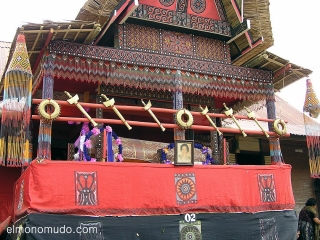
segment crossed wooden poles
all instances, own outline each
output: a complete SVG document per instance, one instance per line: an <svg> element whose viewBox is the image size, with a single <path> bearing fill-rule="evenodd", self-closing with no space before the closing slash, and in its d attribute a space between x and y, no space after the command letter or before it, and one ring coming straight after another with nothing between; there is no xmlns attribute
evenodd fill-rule
<svg viewBox="0 0 320 240"><path fill-rule="evenodd" d="M219 128L225 132L234 132L229 129L225 129L220 127L218 128L213 121L210 116L215 115L213 116L223 117L219 115L224 115L224 117L231 117L244 137L247 135L238 122L235 115L233 114L233 110L229 108L224 104L225 109L224 114L218 114L208 113L207 105L205 108L199 107L201 111L199 114L206 117L210 124L218 133L220 135L222 134ZM95 119L91 118L89 114L85 110L82 106L93 106L96 108L100 108L101 104L83 103L79 104L79 98L77 94L73 96L65 90L65 94L70 98L66 101L71 105L75 105L87 119L91 122L95 128L98 124L97 122L104 122L99 119ZM162 124L157 118L154 113L154 111L159 112L175 113L178 110L170 109L161 109L155 108L151 109L152 104L149 100L147 104L141 99L142 104L144 105L143 110L148 112L162 131L166 131L164 125L170 128L172 124ZM133 124L133 121L127 121L125 119L119 111L118 109L127 109L126 106L119 106L117 107L114 105L116 100L107 98L108 97L103 94L100 95L106 100L102 103L104 107L108 108L110 107L116 114L124 125L130 130L132 129L129 123L130 122ZM245 107L246 111L248 112L247 117L241 116L237 116L237 118L248 119L254 120L268 139L269 135L274 135L274 132L266 132L259 123L258 120L270 122L274 120L268 119L257 119L251 111ZM197 129L202 130L207 129L208 131L210 127L206 126L195 126L191 129ZM260 134L262 133L255 130L246 130L247 133L254 134ZM145 126L151 126L152 123L145 123ZM39 99L38 99L32 101L37 102L42 101ZM61 104L64 101L57 101ZM33 120L38 118L33 116ZM117 120L107 120L113 122ZM63 117L59 117L62 121Z"/></svg>

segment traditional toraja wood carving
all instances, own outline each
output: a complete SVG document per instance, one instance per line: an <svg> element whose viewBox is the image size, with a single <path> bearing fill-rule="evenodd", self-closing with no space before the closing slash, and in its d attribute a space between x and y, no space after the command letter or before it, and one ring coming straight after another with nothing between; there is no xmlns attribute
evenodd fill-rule
<svg viewBox="0 0 320 240"><path fill-rule="evenodd" d="M141 101L144 106L144 108L143 109L147 111L148 111L148 112L160 127L162 131L165 131L165 129L157 118L154 114L151 109L150 109L152 105L150 101L150 99L146 105L145 103L142 98Z"/></svg>
<svg viewBox="0 0 320 240"><path fill-rule="evenodd" d="M66 64L67 67L70 63L74 66L81 66L80 58L87 58L92 62L89 63L95 65L98 61L98 66L95 67L98 75L103 73L98 71L99 69L108 70L102 65L110 66L110 61L123 64L130 64L140 66L146 66L156 68L156 67L168 69L176 69L193 72L231 78L245 80L251 80L255 82L268 83L272 83L272 72L258 69L254 69L234 66L230 64L223 64L210 61L206 61L189 58L180 58L182 56L162 55L144 52L131 51L127 50L79 44L59 41L52 41L48 48L49 52L58 54L62 55L68 53L68 55L64 55L64 57L71 56L78 56L79 58L73 58L62 59ZM92 68L95 66L86 66L86 68ZM94 51L95 55L91 55ZM100 59L104 62L99 62Z"/></svg>
<svg viewBox="0 0 320 240"><path fill-rule="evenodd" d="M205 116L210 123L215 129L219 134L220 135L222 134L215 124L212 120L212 119L207 115L208 111L207 105L204 110L200 105L199 107L202 112L200 113Z"/></svg>
<svg viewBox="0 0 320 240"><path fill-rule="evenodd" d="M138 8L132 13L131 17L134 18L141 19L149 21L159 22L165 24L176 26L180 26L185 28L194 29L201 31L217 34L221 36L230 37L231 35L230 27L229 23L208 18L195 15L188 14L182 12L186 7L181 5L181 3L179 7L182 11L178 11L170 10L162 8L140 4Z"/></svg>
<svg viewBox="0 0 320 240"><path fill-rule="evenodd" d="M74 104L82 113L92 124L95 128L98 125L90 116L85 110L79 103L79 101L78 103L79 98L77 94L72 97L69 92L65 91L64 92L69 98L69 100L67 100L68 103L72 105Z"/></svg>
<svg viewBox="0 0 320 240"><path fill-rule="evenodd" d="M225 115L231 117L239 129L245 138L247 135L241 127L237 120L234 116L233 114L233 110L232 108L228 108L225 103L223 103L224 107L225 107L226 111L224 111Z"/></svg>
<svg viewBox="0 0 320 240"><path fill-rule="evenodd" d="M120 112L118 110L114 104L115 102L114 98L110 99L108 98L103 94L100 95L106 100L103 104L106 108L111 107L112 109L129 130L133 129L132 128L124 118Z"/></svg>
<svg viewBox="0 0 320 240"><path fill-rule="evenodd" d="M244 108L247 112L247 116L251 119L253 119L259 127L264 133L267 138L269 138L269 136L267 132L265 131L256 118L254 112L249 110L247 107L244 107Z"/></svg>
<svg viewBox="0 0 320 240"><path fill-rule="evenodd" d="M171 31L132 24L123 24L118 26L118 36L117 40L120 49L127 49L166 55L170 55L193 58L193 59L213 61L219 63L231 64L230 50L228 45L224 41L188 34ZM135 33L139 32L139 34Z"/></svg>

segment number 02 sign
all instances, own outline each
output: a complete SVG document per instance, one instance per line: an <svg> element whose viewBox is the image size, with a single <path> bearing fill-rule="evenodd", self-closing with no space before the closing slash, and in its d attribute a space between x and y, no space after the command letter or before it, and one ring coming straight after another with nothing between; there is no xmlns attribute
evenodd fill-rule
<svg viewBox="0 0 320 240"><path fill-rule="evenodd" d="M196 215L193 213L189 214L185 214L184 217L184 221L188 223L195 222L196 220Z"/></svg>

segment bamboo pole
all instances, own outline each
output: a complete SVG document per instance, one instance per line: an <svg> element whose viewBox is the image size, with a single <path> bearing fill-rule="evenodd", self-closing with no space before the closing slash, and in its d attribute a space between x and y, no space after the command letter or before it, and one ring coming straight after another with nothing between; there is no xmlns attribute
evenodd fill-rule
<svg viewBox="0 0 320 240"><path fill-rule="evenodd" d="M139 111L144 112L145 110L142 105L141 107L137 106L129 106L117 105L116 108L120 111L131 111L129 112L135 111L133 112ZM112 109L107 108L102 104L90 103L78 102L80 103L82 107L97 108L101 108L105 110L106 111L112 111ZM179 110L172 109L168 109L151 107L150 109L154 112L174 114ZM229 118L231 117L224 115L226 114L212 113L208 113L206 114L210 117L223 118ZM74 105L70 105L67 101L55 100L59 105L64 106L72 106ZM244 119L252 121L249 117L240 115L232 115L237 119ZM275 119L259 118L255 118L259 121L266 122L273 122L274 120ZM190 111L193 116L199 116L203 117L203 115L199 112ZM44 100L42 99L33 99L32 102L34 104L38 104Z"/></svg>
<svg viewBox="0 0 320 240"><path fill-rule="evenodd" d="M159 125L156 123L145 122L133 121L127 121L130 125L134 126L149 127L159 128ZM96 123L116 124L120 125L124 123L120 120L114 119L106 119L92 118ZM90 121L86 118L63 117L58 117L55 121L65 121L84 122L88 122ZM192 125L190 129L198 130L203 131L211 131L213 130L212 126ZM241 132L239 129L225 128L220 128L218 129L222 132L229 133L241 134ZM264 135L266 134L262 131L254 130L246 130L246 133L254 135ZM178 124L166 123L161 124L166 128L179 128ZM42 118L38 115L32 115L32 119L35 120L39 120ZM279 136L274 132L266 132L271 136ZM282 137L289 137L290 135L288 132L287 134Z"/></svg>

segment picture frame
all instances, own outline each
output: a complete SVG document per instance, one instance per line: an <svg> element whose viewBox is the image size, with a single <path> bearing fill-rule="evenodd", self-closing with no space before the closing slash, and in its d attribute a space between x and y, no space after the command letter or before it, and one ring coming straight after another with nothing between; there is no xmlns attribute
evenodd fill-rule
<svg viewBox="0 0 320 240"><path fill-rule="evenodd" d="M193 166L194 164L194 141L192 140L175 140L174 157L174 165L180 165Z"/></svg>

